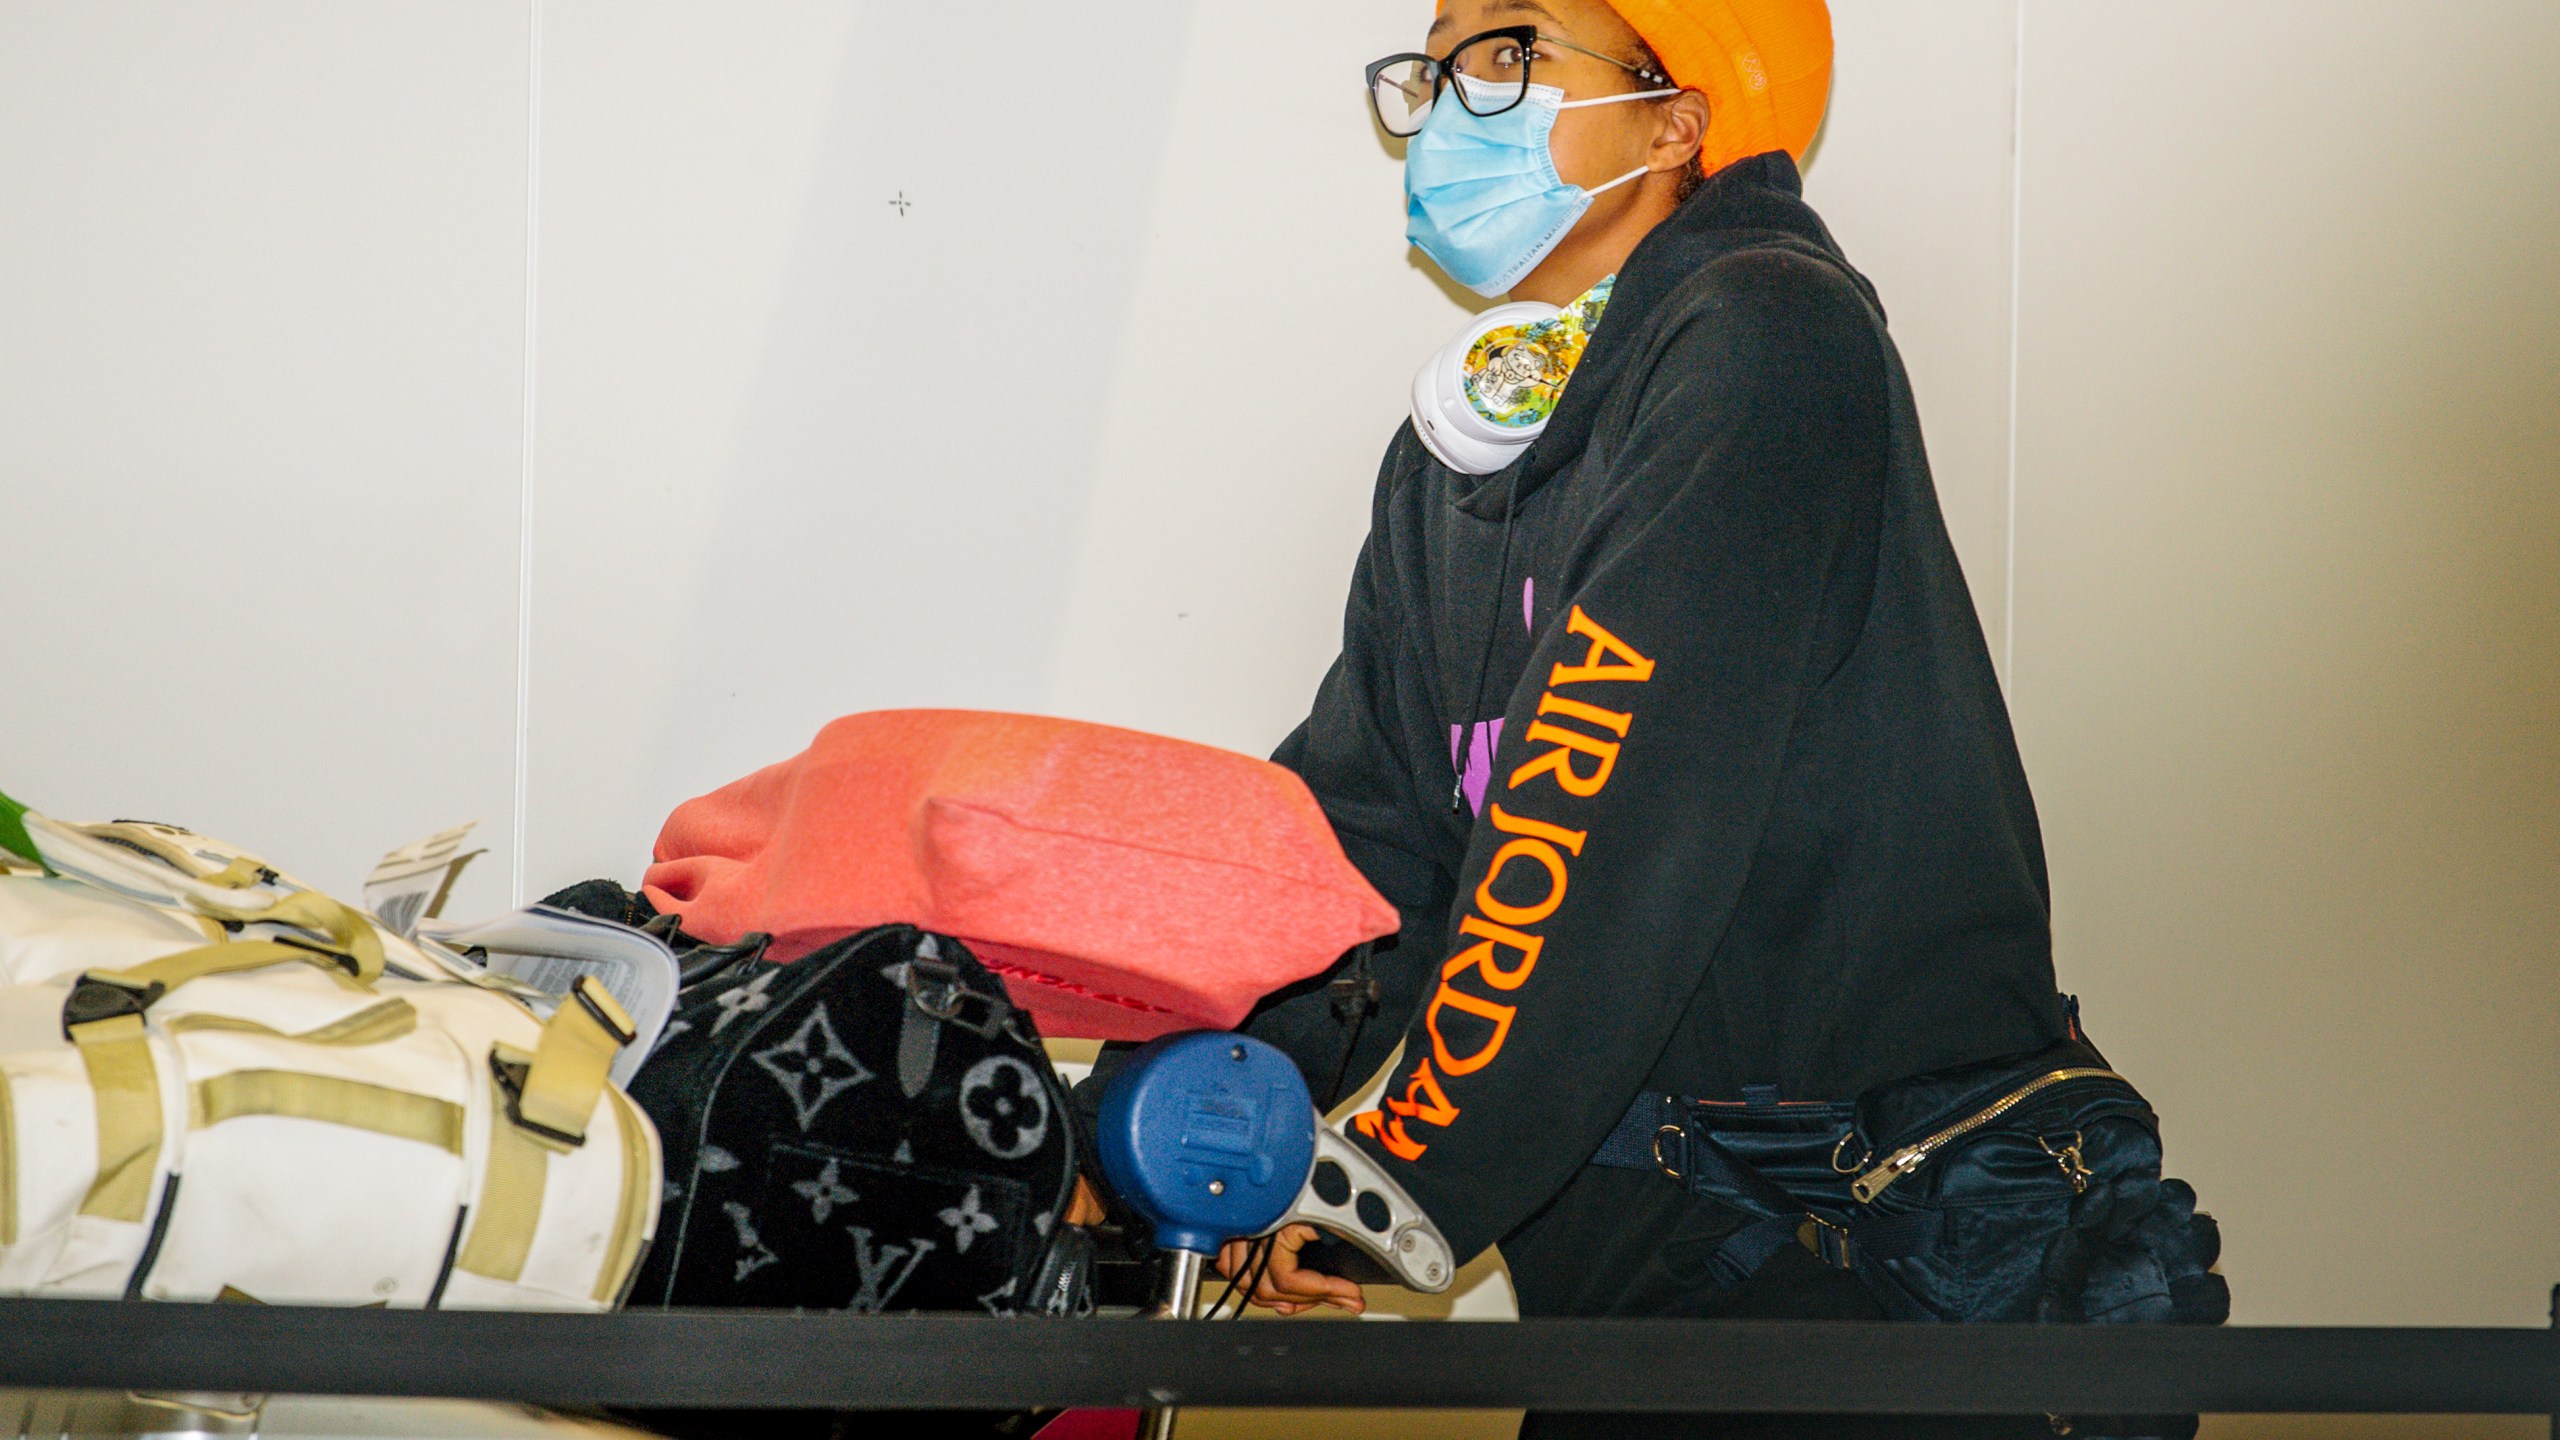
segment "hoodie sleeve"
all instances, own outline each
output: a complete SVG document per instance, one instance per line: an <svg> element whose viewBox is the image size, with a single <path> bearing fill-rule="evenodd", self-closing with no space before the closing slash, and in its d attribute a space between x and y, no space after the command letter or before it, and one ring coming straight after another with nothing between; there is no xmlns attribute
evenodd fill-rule
<svg viewBox="0 0 2560 1440"><path fill-rule="evenodd" d="M1508 702L1486 797L1455 879L1451 943L1431 971L1381 1108L1354 1117L1355 1134L1436 1220L1460 1256L1473 1256L1527 1218L1584 1165L1642 1085L1711 965L1757 850L1802 700L1847 658L1872 594L1890 415L1882 342L1863 300L1838 270L1790 253L1761 251L1715 261L1669 302L1678 312L1627 379L1635 408L1619 452L1585 460L1607 465L1610 494L1562 573L1569 590Z"/></svg>
<svg viewBox="0 0 2560 1440"><path fill-rule="evenodd" d="M1426 698L1409 693L1426 667L1401 652L1410 632L1397 619L1394 587L1382 573L1394 565L1388 501L1395 478L1414 469L1404 451L1414 443L1408 431L1390 449L1377 487L1372 528L1356 566L1344 617L1342 650L1321 684L1308 717L1275 752L1273 760L1299 774L1321 805L1349 859L1400 912L1400 932L1379 945L1372 967L1380 989L1380 1009L1357 1029L1357 1046L1343 1058L1350 1033L1334 1013L1325 987L1332 973L1287 988L1265 1001L1242 1028L1289 1053L1321 1103L1338 1072L1347 1088L1361 1084L1385 1062L1432 975L1454 895L1456 852L1449 827L1429 824L1433 798L1446 810L1446 781L1416 777L1410 760L1430 739L1418 719L1432 713Z"/></svg>

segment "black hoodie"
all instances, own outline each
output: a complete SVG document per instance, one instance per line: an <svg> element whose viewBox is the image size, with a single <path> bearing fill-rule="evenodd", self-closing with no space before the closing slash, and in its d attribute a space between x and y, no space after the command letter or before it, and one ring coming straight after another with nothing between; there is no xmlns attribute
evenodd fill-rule
<svg viewBox="0 0 2560 1440"><path fill-rule="evenodd" d="M1349 1063L1356 1079L1406 1042L1382 1109L1355 1117L1355 1132L1469 1257L1512 1232L1567 1187L1640 1090L1726 1100L1763 1085L1790 1099L1834 1099L1933 1068L2037 1048L2060 1036L2040 835L1994 670L1934 496L1909 387L1871 290L1802 199L1795 166L1773 153L1723 169L1635 249L1545 433L1504 471L1470 478L1434 461L1407 424L1386 453L1348 603L1342 652L1278 759L1308 782L1353 860L1403 914L1402 935L1377 961L1386 1004ZM1247 1027L1290 1051L1320 1089L1337 1069L1342 1034L1318 988L1271 1000ZM1466 804L1452 804L1460 749L1471 750Z"/></svg>

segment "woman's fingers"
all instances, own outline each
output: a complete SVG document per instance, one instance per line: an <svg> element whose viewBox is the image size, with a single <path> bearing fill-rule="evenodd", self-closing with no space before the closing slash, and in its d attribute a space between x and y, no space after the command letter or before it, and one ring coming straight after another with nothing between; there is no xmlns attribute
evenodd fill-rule
<svg viewBox="0 0 2560 1440"><path fill-rule="evenodd" d="M1274 1237L1269 1266L1254 1289L1252 1300L1285 1315L1294 1315L1321 1303L1357 1314L1365 1310L1365 1299L1357 1283L1298 1264L1299 1251L1318 1236L1313 1226L1299 1224L1286 1227Z"/></svg>
<svg viewBox="0 0 2560 1440"><path fill-rule="evenodd" d="M1269 1260L1258 1270L1247 1300L1284 1316L1293 1316L1323 1303L1358 1315L1365 1310L1365 1298L1357 1283L1299 1264L1299 1252L1319 1234L1312 1226L1297 1223L1271 1237ZM1253 1241L1234 1240L1222 1245L1213 1262L1220 1276L1237 1282L1256 1269Z"/></svg>

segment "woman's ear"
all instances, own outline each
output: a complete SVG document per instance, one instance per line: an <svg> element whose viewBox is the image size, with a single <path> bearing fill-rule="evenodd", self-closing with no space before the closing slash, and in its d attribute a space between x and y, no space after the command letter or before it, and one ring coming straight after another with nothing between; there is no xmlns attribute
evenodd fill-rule
<svg viewBox="0 0 2560 1440"><path fill-rule="evenodd" d="M1710 119L1710 105L1702 93L1694 90L1684 90L1659 107L1659 129L1648 158L1648 168L1656 172L1673 171L1687 166L1700 152Z"/></svg>

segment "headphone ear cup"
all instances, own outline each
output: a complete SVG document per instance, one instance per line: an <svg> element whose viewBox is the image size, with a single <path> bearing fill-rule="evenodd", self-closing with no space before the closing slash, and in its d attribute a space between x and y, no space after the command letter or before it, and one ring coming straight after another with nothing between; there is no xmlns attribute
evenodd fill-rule
<svg viewBox="0 0 2560 1440"><path fill-rule="evenodd" d="M1478 341L1495 330L1528 325L1560 315L1558 308L1535 302L1517 302L1488 309L1474 317L1466 328L1424 362L1413 382L1412 413L1416 431L1427 449L1448 468L1470 476L1498 472L1538 437L1547 422L1521 427L1499 426L1478 412L1467 393L1465 363Z"/></svg>
<svg viewBox="0 0 2560 1440"><path fill-rule="evenodd" d="M1411 410L1416 431L1428 451L1446 467L1465 475L1483 475L1499 469L1508 457L1503 447L1488 445L1460 428L1456 413L1467 409L1462 375L1464 336L1438 348L1414 374Z"/></svg>

